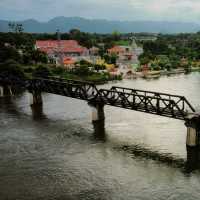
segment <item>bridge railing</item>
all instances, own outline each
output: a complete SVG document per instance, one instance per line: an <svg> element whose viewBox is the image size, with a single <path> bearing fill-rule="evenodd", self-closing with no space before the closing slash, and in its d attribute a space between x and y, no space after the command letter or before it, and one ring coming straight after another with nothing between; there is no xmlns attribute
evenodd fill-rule
<svg viewBox="0 0 200 200"><path fill-rule="evenodd" d="M142 95L152 97L156 97L162 99L166 99L173 100L175 104L179 107L180 110L190 112L195 112L195 110L191 104L189 102L184 96L168 94L166 93L157 92L149 91L142 90L129 88L117 87L115 87L115 86L111 88L111 90L116 91L128 93L139 95Z"/></svg>
<svg viewBox="0 0 200 200"><path fill-rule="evenodd" d="M154 95L148 96L146 92L145 96L144 94L139 94L136 92L132 92L120 91L113 89L109 90L105 89L100 89L99 92L100 93L98 101L102 101L106 104L129 109L136 110L149 113L165 116L178 119L185 119L188 113L188 111L179 106L174 100L175 99L166 98L159 96Z"/></svg>
<svg viewBox="0 0 200 200"><path fill-rule="evenodd" d="M62 79L62 81L61 81L58 79L46 79L36 78L31 80L30 79L29 90L33 90L43 92L47 92L61 95L66 96L83 99L84 100L89 100L98 96L98 90L95 85L87 82L78 81Z"/></svg>
<svg viewBox="0 0 200 200"><path fill-rule="evenodd" d="M56 78L34 78L26 81L26 84L22 83L23 86L31 92L44 92L56 94L84 100L95 103L99 103L121 107L134 110L170 117L178 119L185 119L188 114L196 111L192 106L187 100L184 96L174 95L164 93L132 89L131 88L115 87L115 86L108 90L106 89L100 89L98 90L95 84L85 81L80 81L64 79ZM16 80L8 79L5 78L1 80L0 76L0 82L3 81L7 84L17 84Z"/></svg>
<svg viewBox="0 0 200 200"><path fill-rule="evenodd" d="M2 85L6 85L18 87L24 88L23 87L25 88L25 84L26 80L15 76L9 75L10 76L5 76L1 74L0 77L0 84Z"/></svg>

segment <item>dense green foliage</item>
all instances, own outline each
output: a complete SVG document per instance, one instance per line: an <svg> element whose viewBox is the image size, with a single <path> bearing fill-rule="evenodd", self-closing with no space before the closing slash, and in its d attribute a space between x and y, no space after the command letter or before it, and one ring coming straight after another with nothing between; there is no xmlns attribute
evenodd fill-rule
<svg viewBox="0 0 200 200"><path fill-rule="evenodd" d="M113 76L108 73L109 72L103 71L105 70L105 66L103 65L96 65L92 64L84 60L80 61L81 62L76 63L76 67L72 69L65 69L57 67L58 68L54 67L50 68L50 73L54 76L58 76L58 77L74 79L90 81L97 83L102 83L106 82L110 80L120 80L123 78L120 76Z"/></svg>
<svg viewBox="0 0 200 200"><path fill-rule="evenodd" d="M22 64L28 64L47 63L47 56L43 53L39 51L35 50L35 40L57 39L58 37L57 33L53 34L34 34L24 33L20 31L16 31L14 32L4 33L0 33L0 62L4 62L8 59L12 59L17 61ZM127 43L131 41L127 40L122 40L122 36L119 32L114 32L111 34L94 34L82 32L76 29L72 29L69 33L64 33L60 35L61 39L69 40L74 40L78 41L80 45L90 48L93 46L99 47L99 52L100 56L104 56L108 63L116 63L116 58L112 56L111 58L107 57L106 56L107 49L112 47L114 44ZM24 28L19 26L18 28L16 24L12 29Z"/></svg>
<svg viewBox="0 0 200 200"><path fill-rule="evenodd" d="M49 68L41 65L39 65L39 66L35 68L32 74L33 77L38 77L47 78L52 75L51 74L51 73L49 69L47 69Z"/></svg>
<svg viewBox="0 0 200 200"><path fill-rule="evenodd" d="M18 63L16 61L12 60L7 60L6 62L2 63L0 63L0 72L1 76L8 77L10 76L15 77L20 79L24 79L25 77L25 75L22 69Z"/></svg>
<svg viewBox="0 0 200 200"><path fill-rule="evenodd" d="M195 33L197 34L188 34L166 35L162 35L161 33L156 41L149 41L143 42L143 46L144 52L139 58L142 65L143 64L151 63L152 68L168 69L181 67L188 68L192 66L194 62L198 62L200 59L200 33Z"/></svg>
<svg viewBox="0 0 200 200"><path fill-rule="evenodd" d="M104 34L88 33L82 32L77 29L73 29L67 33L60 34L60 39L70 39L77 40L81 45L89 48L93 46L99 47L99 54L108 64L116 64L117 57L114 55L108 55L106 50L116 44L119 45L127 45L131 43L131 37L138 37L137 44L143 46L144 52L139 58L141 65L150 64L151 70L158 70L163 69L170 70L174 68L182 67L188 70L192 66L196 66L195 62L200 61L200 33L192 34L184 34L164 35L162 34L158 35L157 40L140 40L139 38L152 37L152 35L143 33L137 34L130 33L128 34L121 34L115 30L112 34ZM57 33L51 34L33 34L23 33L23 27L19 24L14 24L10 23L10 30L13 32L5 33L0 33L0 63L4 63L8 60L11 59L23 66L23 70L27 75L33 72L39 64L46 65L48 60L46 54L36 50L34 45L36 40L57 39L58 35ZM73 73L74 76L94 76L91 72L95 73L105 69L105 66L97 65L92 65L89 63L79 63ZM58 73L60 69L55 68Z"/></svg>
<svg viewBox="0 0 200 200"><path fill-rule="evenodd" d="M79 44L88 48L91 48L92 46L96 46L100 48L107 49L112 47L116 42L120 42L121 38L121 35L117 33L116 35L115 31L113 34L101 34L91 33L81 32L81 31L77 29L73 29L68 32L70 33L64 33L60 34L60 38L63 40L75 40L79 42ZM58 38L58 37L57 33L52 34L48 34L44 33L45 34L32 34L33 38L36 40L43 40L52 39L54 40ZM101 45L104 44L103 46Z"/></svg>
<svg viewBox="0 0 200 200"><path fill-rule="evenodd" d="M9 59L11 59L16 61L21 62L21 57L19 53L16 49L11 46L8 46L8 47L4 45L4 44L0 42L0 63L2 63Z"/></svg>
<svg viewBox="0 0 200 200"><path fill-rule="evenodd" d="M11 59L16 61L21 64L28 64L47 63L47 56L43 53L35 49L34 44L35 46L35 40L32 34L22 33L16 33L10 32L8 33L0 33L0 62L4 62L9 59Z"/></svg>
<svg viewBox="0 0 200 200"><path fill-rule="evenodd" d="M17 76L25 76L24 73L28 77L41 77L45 78L49 76L59 76L64 78L68 78L86 80L98 82L103 82L114 79L119 79L122 77L112 77L107 73L103 72L99 74L100 70L105 70L105 65L96 65L83 61L76 64L76 68L72 70L68 70L51 66L47 62L47 56L43 53L39 51L34 49L35 40L40 39L56 39L58 35L54 34L30 34L19 32L11 32L9 33L0 33L0 64L1 68L0 73L11 73ZM74 39L84 46L91 47L99 42L105 42L105 40L108 40L107 46L111 46L112 38L118 39L119 36L113 35L108 35L104 36L95 34L83 33L77 30L73 30L67 33L61 35L61 39ZM108 57L108 62L111 63L117 62L115 57ZM100 50L103 56L106 51L105 46L100 46ZM8 61L12 58L12 62Z"/></svg>

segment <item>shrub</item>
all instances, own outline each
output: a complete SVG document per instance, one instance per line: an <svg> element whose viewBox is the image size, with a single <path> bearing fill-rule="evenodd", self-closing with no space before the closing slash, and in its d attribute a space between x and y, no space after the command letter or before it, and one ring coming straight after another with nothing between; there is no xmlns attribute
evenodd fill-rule
<svg viewBox="0 0 200 200"><path fill-rule="evenodd" d="M33 71L32 76L35 77L48 78L51 74L48 68L44 66L41 65L39 66Z"/></svg>
<svg viewBox="0 0 200 200"><path fill-rule="evenodd" d="M19 64L20 63L15 62L17 61L12 60L9 60L5 61L6 62L0 64L0 75L3 76L8 77L10 76L22 79L26 78L25 77L25 75L22 69Z"/></svg>

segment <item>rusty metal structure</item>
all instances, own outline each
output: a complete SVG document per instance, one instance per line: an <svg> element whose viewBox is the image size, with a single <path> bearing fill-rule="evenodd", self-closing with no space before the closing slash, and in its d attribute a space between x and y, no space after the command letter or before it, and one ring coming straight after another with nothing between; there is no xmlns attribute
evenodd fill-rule
<svg viewBox="0 0 200 200"><path fill-rule="evenodd" d="M45 79L37 78L35 79L28 80L27 85L27 89L32 93L34 90L38 93L46 92L73 98L84 100L91 104L100 104L113 106L148 113L178 119L185 120L189 113L194 113L195 109L184 96L173 95L164 93L133 89L129 88L117 87L113 87L109 89L97 89L96 85L92 83L88 82L55 78Z"/></svg>
<svg viewBox="0 0 200 200"><path fill-rule="evenodd" d="M200 114L196 112L194 108L184 96L174 95L165 93L148 91L129 88L119 87L114 86L109 89L98 89L94 83L82 81L65 79L52 77L38 78L23 80L14 76L0 76L0 96L14 95L17 88L24 90L28 90L32 95L32 99L31 106L36 105L40 106L43 104L42 97L42 93L50 93L78 99L86 101L92 108L92 121L94 125L103 122L102 124L104 124L105 117L104 112L104 106L107 105L152 114L176 119L183 120L187 128L187 134L186 145L189 147L196 147L200 146Z"/></svg>

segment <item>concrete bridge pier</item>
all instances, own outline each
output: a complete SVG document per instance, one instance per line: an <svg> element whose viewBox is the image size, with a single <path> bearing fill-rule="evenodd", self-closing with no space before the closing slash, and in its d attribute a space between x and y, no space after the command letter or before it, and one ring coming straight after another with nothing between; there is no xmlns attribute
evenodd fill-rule
<svg viewBox="0 0 200 200"><path fill-rule="evenodd" d="M103 121L105 120L104 108L104 104L96 103L92 104L94 103L89 103L90 107L91 105L92 111L92 122Z"/></svg>
<svg viewBox="0 0 200 200"><path fill-rule="evenodd" d="M31 104L33 105L31 105L32 115L33 119L37 121L37 120L41 120L46 118L46 117L43 111L43 105L42 104L38 105Z"/></svg>
<svg viewBox="0 0 200 200"><path fill-rule="evenodd" d="M4 89L1 85L0 87L0 97L3 97L4 95Z"/></svg>
<svg viewBox="0 0 200 200"><path fill-rule="evenodd" d="M89 103L89 107L90 105L92 109L92 122L94 129L94 135L95 139L101 140L105 141L106 140L105 133L105 119L104 108L104 104L93 103Z"/></svg>
<svg viewBox="0 0 200 200"><path fill-rule="evenodd" d="M106 137L105 126L105 121L103 120L99 121L94 121L92 122L94 130L94 138L97 140L106 141Z"/></svg>
<svg viewBox="0 0 200 200"><path fill-rule="evenodd" d="M193 113L195 114L188 115L187 119L186 120L185 124L187 128L187 129L186 146L189 147L198 147L200 144L200 114L198 113Z"/></svg>
<svg viewBox="0 0 200 200"><path fill-rule="evenodd" d="M42 95L41 92L36 91L32 91L30 95L30 105L42 105L43 103L42 99Z"/></svg>
<svg viewBox="0 0 200 200"><path fill-rule="evenodd" d="M12 91L11 86L0 86L0 97L9 96L13 96L13 92Z"/></svg>
<svg viewBox="0 0 200 200"><path fill-rule="evenodd" d="M199 169L200 167L200 162L199 164L200 158L200 150L199 146L195 147L192 148L187 146L187 158L186 167L185 165L186 172L190 173L191 172L196 169Z"/></svg>

